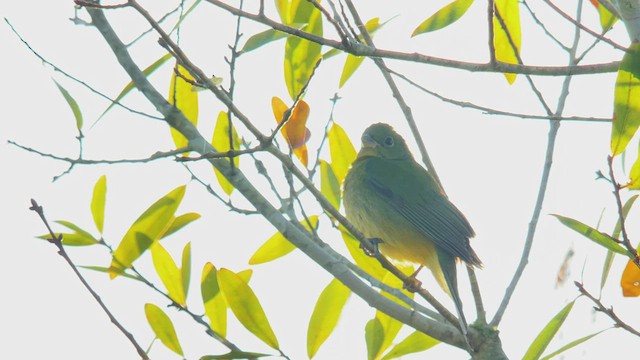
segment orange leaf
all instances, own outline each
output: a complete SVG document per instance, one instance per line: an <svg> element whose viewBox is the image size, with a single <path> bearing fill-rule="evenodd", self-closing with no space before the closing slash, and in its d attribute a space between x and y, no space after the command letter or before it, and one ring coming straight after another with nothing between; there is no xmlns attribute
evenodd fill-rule
<svg viewBox="0 0 640 360"><path fill-rule="evenodd" d="M308 163L308 157L306 143L310 136L310 132L306 127L306 123L309 115L310 109L308 104L302 100L299 100L292 112L286 124L281 128L281 132L294 153L306 167ZM288 108L286 104L278 97L272 97L272 105L273 113L278 124L283 121L284 115Z"/></svg>
<svg viewBox="0 0 640 360"><path fill-rule="evenodd" d="M640 296L640 268L631 260L629 260L623 272L621 279L621 285L624 297L636 297Z"/></svg>

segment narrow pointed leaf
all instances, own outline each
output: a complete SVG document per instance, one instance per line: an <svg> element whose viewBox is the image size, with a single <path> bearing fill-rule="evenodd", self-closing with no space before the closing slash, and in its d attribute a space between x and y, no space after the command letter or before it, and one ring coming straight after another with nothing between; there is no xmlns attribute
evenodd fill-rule
<svg viewBox="0 0 640 360"><path fill-rule="evenodd" d="M189 241L185 246L183 250L182 256L181 271L181 276L183 292L185 297L185 303L187 297L190 284L191 274L191 244Z"/></svg>
<svg viewBox="0 0 640 360"><path fill-rule="evenodd" d="M54 80L54 82L68 104L71 109L74 116L76 122L76 126L79 131L81 131L83 124L83 116L80 108L77 102L65 88L61 86L58 82Z"/></svg>
<svg viewBox="0 0 640 360"><path fill-rule="evenodd" d="M380 344L377 354L375 354L374 358L378 359L392 344L403 325L404 324L383 312L376 310L375 318L379 320L383 330L383 339ZM388 272L387 272L383 279L383 283L393 288L399 289L403 288L403 282L394 275ZM382 290L381 294L395 302L403 306L407 305L403 302L399 301L396 297ZM402 265L401 270L407 274L412 274L414 271L412 266L408 265ZM414 298L414 294L405 290L401 291L409 298Z"/></svg>
<svg viewBox="0 0 640 360"><path fill-rule="evenodd" d="M167 230L163 233L162 238L164 238L178 231L190 223L200 218L202 216L197 213L185 213L174 218L171 224Z"/></svg>
<svg viewBox="0 0 640 360"><path fill-rule="evenodd" d="M384 339L384 330L378 318L374 318L367 322L365 329L365 338L367 350L367 360L375 360L377 355L380 351L380 348Z"/></svg>
<svg viewBox="0 0 640 360"><path fill-rule="evenodd" d="M259 33L252 36L247 40L242 49L240 53L246 53L256 49L271 42L273 42L287 37L289 35L287 33L281 32L274 29L269 29Z"/></svg>
<svg viewBox="0 0 640 360"><path fill-rule="evenodd" d="M307 336L307 353L309 358L313 358L321 346L334 330L344 307L351 293L351 291L338 280L334 278L325 289L321 293L315 306L309 322Z"/></svg>
<svg viewBox="0 0 640 360"><path fill-rule="evenodd" d="M135 88L135 83L132 81L125 86L114 100L100 116L96 122L102 118L112 107L126 96L129 92ZM148 76L156 70L173 56L170 54L166 54L144 69L143 72L145 76Z"/></svg>
<svg viewBox="0 0 640 360"><path fill-rule="evenodd" d="M330 164L323 160L320 160L321 188L321 192L331 203L336 209L340 208L341 195L340 190L340 185L334 172Z"/></svg>
<svg viewBox="0 0 640 360"><path fill-rule="evenodd" d="M549 360L558 355L589 340L594 337L607 330L608 329L605 329L581 338L575 340L571 342L550 354L541 359L543 360Z"/></svg>
<svg viewBox="0 0 640 360"><path fill-rule="evenodd" d="M365 57L361 56L355 56L351 54L348 54L346 59L340 79L339 84L339 88L342 88L347 81L353 74L358 69ZM365 27L372 37L375 31L380 25L378 16L369 20L365 25Z"/></svg>
<svg viewBox="0 0 640 360"><path fill-rule="evenodd" d="M285 47L284 68L285 82L291 99L295 99L301 91L309 79L318 60L321 56L321 45L295 36L288 36ZM322 21L321 12L308 2L302 1L303 6L312 6L309 16L305 21L302 18L294 20L307 24L302 30L318 36L323 36Z"/></svg>
<svg viewBox="0 0 640 360"><path fill-rule="evenodd" d="M351 141L343 128L334 122L327 135L329 142L332 168L340 184L343 182L350 167L356 156L356 151Z"/></svg>
<svg viewBox="0 0 640 360"><path fill-rule="evenodd" d="M279 348L278 341L269 323L265 313L260 303L252 289L236 274L229 270L223 268L218 271L218 283L227 303L236 317L244 327L269 346L275 349Z"/></svg>
<svg viewBox="0 0 640 360"><path fill-rule="evenodd" d="M610 249L607 253L603 266L603 270L601 275L601 279L600 288L602 290L606 283L613 261L615 255ZM628 199L623 206L623 218L626 219L630 210L637 199L639 195L634 195ZM619 218L612 234L613 238L619 239L621 231L621 222Z"/></svg>
<svg viewBox="0 0 640 360"><path fill-rule="evenodd" d="M270 357L275 356L269 354L250 352L236 351L232 351L226 354L218 355L207 355L200 357L200 360L214 360L219 359L223 360L240 359L253 359L263 357Z"/></svg>
<svg viewBox="0 0 640 360"><path fill-rule="evenodd" d="M78 267L90 270L109 274L110 272L109 268L105 267L95 266L86 266L78 265ZM120 274L120 275L126 278L127 278L138 281L143 281L138 277L124 272Z"/></svg>
<svg viewBox="0 0 640 360"><path fill-rule="evenodd" d="M633 42L625 54L620 65L616 82L614 94L614 111L611 140L611 147L612 155L615 156L623 152L640 125L640 43Z"/></svg>
<svg viewBox="0 0 640 360"><path fill-rule="evenodd" d="M110 268L113 270L111 278L115 278L120 270L130 267L134 261L156 241L162 237L173 221L175 213L186 191L186 186L180 186L161 198L149 207L131 226L114 252Z"/></svg>
<svg viewBox="0 0 640 360"><path fill-rule="evenodd" d="M180 270L167 250L159 242L155 242L151 247L152 260L157 273L167 290L170 298L178 304L185 306L186 302L182 279L182 275Z"/></svg>
<svg viewBox="0 0 640 360"><path fill-rule="evenodd" d="M246 269L236 273L245 283L249 284L251 278L253 273L253 270L251 269Z"/></svg>
<svg viewBox="0 0 640 360"><path fill-rule="evenodd" d="M628 260L627 264L625 268L621 277L621 286L624 297L636 297L640 296L640 269L632 260Z"/></svg>
<svg viewBox="0 0 640 360"><path fill-rule="evenodd" d="M218 114L212 140L212 145L217 151L222 153L227 152L231 149L231 145L229 135L229 119L227 113L223 111ZM217 179L223 190L228 195L230 195L234 189L233 185L214 167L214 171ZM242 141L238 136L235 127L232 126L233 146L233 150L238 150ZM240 157L237 156L233 158L234 167L239 167L239 163Z"/></svg>
<svg viewBox="0 0 640 360"><path fill-rule="evenodd" d="M419 331L415 331L393 347L393 349L386 354L381 360L388 360L393 359L410 354L425 351L440 343L441 342Z"/></svg>
<svg viewBox="0 0 640 360"><path fill-rule="evenodd" d="M226 337L227 327L227 304L220 290L217 277L217 270L214 265L210 263L206 263L203 269L201 281L201 291L205 312L205 314L209 320L211 328L222 337Z"/></svg>
<svg viewBox="0 0 640 360"><path fill-rule="evenodd" d="M62 236L62 244L66 246L83 246L94 245L100 243L92 236L86 236L86 234L74 232L76 233L55 233L56 236ZM52 236L49 234L45 234L43 235L37 236L37 238L45 240L49 240Z"/></svg>
<svg viewBox="0 0 640 360"><path fill-rule="evenodd" d="M596 8L599 14L600 23L602 28L603 33L609 31L617 21L619 19L613 14L604 6L603 6L596 0L591 0L592 5Z"/></svg>
<svg viewBox="0 0 640 360"><path fill-rule="evenodd" d="M165 314L163 310L153 304L147 303L145 306L145 313L148 321L157 338L168 348L179 355L184 356L184 354L179 341L173 324L169 317Z"/></svg>
<svg viewBox="0 0 640 360"><path fill-rule="evenodd" d="M465 14L470 6L473 2L473 0L455 0L439 10L419 25L413 32L411 36L413 37L420 34L433 31L438 30L447 26L458 20L460 18Z"/></svg>
<svg viewBox="0 0 640 360"><path fill-rule="evenodd" d="M622 246L615 242L613 238L608 235L601 232L596 229L591 227L576 220L566 217L554 214L551 214L554 216L563 224L573 230L583 235L589 239L614 252L628 256L628 252Z"/></svg>
<svg viewBox="0 0 640 360"><path fill-rule="evenodd" d="M79 241L84 244L84 242L88 242L87 246L99 242L95 237L88 232L76 225L70 222L62 220L55 221L55 222L68 228L74 231L78 235L73 235L73 241L69 238L65 240L63 236L63 244L67 245L71 245ZM68 238L71 234L67 234ZM84 238L86 240L79 240Z"/></svg>
<svg viewBox="0 0 640 360"><path fill-rule="evenodd" d="M290 242L279 232L277 232L264 243L252 256L249 261L249 265L255 265L265 263L281 257L289 253L295 249L295 245ZM318 226L318 215L309 216L309 221L315 230ZM302 220L300 223L310 232L311 228L306 220Z"/></svg>
<svg viewBox="0 0 640 360"><path fill-rule="evenodd" d="M519 4L519 0L495 0L495 8L497 13L499 13L504 22L506 30L498 19L497 15L494 15L493 21L494 33L493 45L495 50L496 60L511 64L519 64L518 57L521 46L521 30ZM505 73L505 76L510 85L514 82L517 74Z"/></svg>
<svg viewBox="0 0 640 360"><path fill-rule="evenodd" d="M536 360L540 358L542 354L566 319L573 307L575 300L563 307L550 321L537 336L523 357L523 360Z"/></svg>
<svg viewBox="0 0 640 360"><path fill-rule="evenodd" d="M91 211L96 227L101 235L103 231L106 196L106 188L107 184L105 174L99 178L94 187L92 199L91 204Z"/></svg>
<svg viewBox="0 0 640 360"><path fill-rule="evenodd" d="M629 181L627 185L626 183L626 187L632 190L639 190L640 188L640 144L639 142L638 151L638 156L631 169L629 175Z"/></svg>
<svg viewBox="0 0 640 360"><path fill-rule="evenodd" d="M182 66L177 64L172 73L168 98L168 102L178 108L191 123L196 126L198 122L198 113L199 109L198 100L198 92L193 90L192 82L194 81L193 76ZM177 148L181 148L188 145L188 141L183 135L173 128L171 128L171 135ZM179 76L175 73L177 72L181 75Z"/></svg>

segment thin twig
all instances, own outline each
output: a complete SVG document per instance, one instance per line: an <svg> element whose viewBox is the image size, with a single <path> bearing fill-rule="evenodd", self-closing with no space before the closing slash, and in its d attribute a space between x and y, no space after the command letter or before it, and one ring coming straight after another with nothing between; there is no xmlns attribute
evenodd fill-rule
<svg viewBox="0 0 640 360"><path fill-rule="evenodd" d="M622 187L616 180L613 168L613 157L609 155L607 159L608 164L611 183L614 189L613 192L616 202L619 220L622 239L621 244L625 246L629 254L633 255L632 260L640 269L640 255L636 249L632 244L629 238L626 227L626 220L624 214L623 205L621 199L620 191Z"/></svg>
<svg viewBox="0 0 640 360"><path fill-rule="evenodd" d="M148 360L149 358L143 348L138 344L133 335L124 328L124 327L116 318L107 307L96 292L92 288L84 278L68 255L62 243L62 235L56 236L45 217L43 207L38 204L34 199L31 199L31 206L29 209L37 213L49 232L51 238L47 239L58 248L58 254L63 257L83 285L89 292L105 313L113 324L124 334L136 350L141 359Z"/></svg>
<svg viewBox="0 0 640 360"><path fill-rule="evenodd" d="M595 310L603 313L613 320L615 324L615 326L626 330L627 331L632 334L640 337L640 332L624 322L616 315L612 307L607 308L600 300L596 298L586 290L581 282L575 281L574 283L582 295L586 296L588 298L595 304L594 308Z"/></svg>

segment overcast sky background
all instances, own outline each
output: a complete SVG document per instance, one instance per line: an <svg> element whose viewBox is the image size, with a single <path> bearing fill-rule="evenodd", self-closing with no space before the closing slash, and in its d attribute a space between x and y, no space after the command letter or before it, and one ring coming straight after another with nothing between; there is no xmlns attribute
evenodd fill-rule
<svg viewBox="0 0 640 360"><path fill-rule="evenodd" d="M193 259L189 304L197 313L202 311L199 289L200 273L205 261L236 271L248 268L247 259L275 230L261 217L234 214L191 179L182 166L167 159L142 165L80 166L53 184L50 179L67 169L67 164L36 156L7 144L8 140L62 156L77 157L76 125L68 106L50 78L58 80L78 101L85 117L85 158L92 159L140 158L174 147L165 123L135 116L117 106L95 128L88 129L109 103L43 65L3 23L0 27L0 41L3 51L3 85L0 90L4 110L0 124L0 202L4 247L0 254L3 289L0 299L0 328L5 335L0 354L3 358L129 359L136 356L133 348L109 321L50 244L33 238L46 231L35 213L28 210L30 197L44 206L49 220L69 220L95 233L89 207L94 182L104 173L108 179L105 239L114 246L141 212L175 187L189 182L187 194L178 212L198 211L203 217L163 243L177 259L185 242L192 241ZM489 318L493 316L519 261L540 178L548 129L545 121L492 116L446 104L400 82L402 92L412 109L433 161L452 201L465 213L478 234L471 243L486 266L477 273ZM583 279L588 289L597 294L605 251L570 231L547 214L558 213L595 225L603 211L602 230L611 231L617 219L609 185L594 180L596 171L606 169L610 129L609 123L563 123L546 200L528 267L500 327L505 352L512 358L520 358L545 324L567 303L578 295L571 281ZM96 30L67 20L75 14L71 2L3 2L0 11L41 56L113 98L129 80ZM367 60L343 89L337 89L344 56L328 59L317 72L305 99L311 105L309 154L312 162L331 108L329 99L337 92L342 98L335 109L334 120L344 127L358 149L360 133L371 123L382 121L392 124L417 150L401 112L373 62ZM444 30L410 39L413 28L448 1L358 2L364 20L379 15L383 22L399 14L375 35L376 46L469 61L486 62L485 3L477 1L459 22ZM282 348L293 359L306 358L306 327L319 293L332 278L298 251L276 261L255 267L251 285L261 301ZM544 114L522 75L511 87L500 74L473 73L430 66L388 61L389 66L442 95L510 111ZM272 95L288 100L282 72L283 40L240 57L236 98L241 109L265 132L275 125L270 105ZM183 23L182 45L189 56L207 72L228 79L225 63L235 18L205 2ZM111 282L104 274L83 272L116 316L145 348L154 337L144 317L143 304L150 301L164 308L167 302L145 287L121 277ZM375 312L353 295L337 328L318 353L316 359L365 358L364 325ZM564 114L601 117L611 116L615 74L575 77ZM607 318L592 314L590 301L580 298L549 351L611 325ZM523 9L523 55L528 63L563 65L567 57L549 42ZM187 358L226 352L185 315L165 309L176 325ZM566 359L595 359L610 356L624 344L637 344L637 338L614 328L566 354ZM622 299L618 280L626 261L617 258L602 297L624 320L637 321L638 298ZM108 13L119 35L127 42L148 28L140 16L127 9ZM200 93L200 131L210 138L217 115L224 107L209 94ZM130 50L142 67L165 54L151 34ZM247 351L272 352L231 319L228 338ZM109 257L101 247L68 250L77 265L108 265ZM568 285L555 289L556 274L569 248L575 249ZM535 78L554 109L562 78ZM466 353L441 345L415 357L465 359ZM620 60L623 54L601 44L585 62L592 63ZM475 319L467 277L460 267L460 287L468 319ZM344 253L343 242L323 217L320 231L325 241ZM170 63L150 77L163 93L168 93ZM154 109L138 94L132 93L124 100L128 106L152 113ZM537 14L552 23L552 30L569 28L556 16L536 5ZM157 280L148 253L136 265L147 277ZM214 175L206 164L196 164L193 168L219 191ZM427 272L420 279L445 303L452 306ZM590 28L599 29L595 10L585 2L584 20ZM158 342L150 354L153 359L178 358ZM610 36L623 45L629 42L621 23L616 25ZM175 6L174 2L159 2L151 13L157 18ZM266 28L243 20L244 39ZM256 173L249 158L241 158L241 168L250 175ZM235 192L233 202L241 206L247 203ZM638 238L638 227L630 224L631 237ZM593 40L583 33L583 50ZM565 32L560 36L567 44L573 33ZM396 342L411 332L404 328ZM636 155L631 151L627 159L630 165ZM320 157L330 160L326 148ZM326 22L325 33L334 36Z"/></svg>

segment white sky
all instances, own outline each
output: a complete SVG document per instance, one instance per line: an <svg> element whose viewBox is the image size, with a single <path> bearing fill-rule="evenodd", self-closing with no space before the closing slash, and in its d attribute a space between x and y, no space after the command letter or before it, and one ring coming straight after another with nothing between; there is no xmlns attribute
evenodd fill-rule
<svg viewBox="0 0 640 360"><path fill-rule="evenodd" d="M50 180L68 165L33 155L7 144L7 139L54 154L75 157L77 152L75 121L51 79L52 74L78 101L85 117L85 158L138 158L173 147L165 125L115 108L92 131L87 128L109 104L41 64L2 23L0 30L4 76L0 94L4 110L0 128L0 159L3 169L0 190L0 223L6 245L0 255L3 289L0 299L0 328L4 335L1 358L135 359L135 351L104 315L51 245L33 238L45 232L36 214L28 210L30 197L44 206L49 220L69 220L95 233L88 207L93 185L100 175L107 174L108 186L105 239L115 245L136 217L156 199L190 179L180 165L166 160L144 165L80 166L53 184ZM445 104L401 83L401 89L417 120L434 163L451 199L466 215L478 234L472 243L486 267L477 272L489 317L493 315L519 260L540 177L548 128L547 122L491 116ZM604 208L602 228L609 232L615 224L614 204L607 183L594 180L596 170L605 169L610 124L565 123L560 131L553 171L529 265L500 327L505 352L518 359L551 317L578 294L571 284L554 290L556 273L569 247L575 250L569 282L583 278L588 289L597 294L604 251L564 227L547 214L558 213L595 225ZM3 2L0 12L43 57L113 97L129 81L95 29L71 24L72 2ZM190 183L179 213L196 211L204 217L163 243L177 258L186 241L192 241L193 271L189 306L200 313L199 278L206 261L237 271L246 269L249 257L275 230L259 217L234 215L196 183ZM309 148L312 162L330 109L329 99L337 90L341 97L334 118L348 133L358 148L361 131L373 122L386 121L410 139L405 121L375 65L368 60L341 91L336 88L344 57L335 57L322 65L305 99L311 104ZM284 351L293 359L306 358L306 329L315 301L331 277L297 251L277 261L253 267L252 287L258 295ZM364 19L380 15L383 21L399 15L375 35L378 47L480 62L486 59L485 3L477 1L461 21L442 31L409 39L414 27L447 2L440 0L426 3L372 1L359 5ZM510 87L500 74L482 74L390 61L388 65L442 95L517 112L543 114L522 76ZM275 125L270 106L271 96L288 98L282 75L283 41L239 58L237 98L241 108L265 132ZM195 62L207 72L228 78L223 56L227 55L235 18L205 3L184 23L182 45ZM145 347L154 338L144 316L143 304L150 301L162 307L167 303L151 291L125 278L109 281L104 274L84 273L112 311ZM317 354L317 359L365 358L364 325L375 313L359 299L352 296L337 329ZM611 115L615 74L575 77L565 114L604 117ZM589 301L581 298L549 350L554 350L572 340L608 327L611 321L600 315L593 316ZM523 56L529 63L563 65L567 58L550 44L523 9ZM168 308L188 359L209 353L226 352L187 317ZM570 359L596 359L615 354L615 350L638 339L614 328L565 355ZM602 299L637 328L637 299L622 299L618 282L625 260L616 261ZM120 35L128 40L148 28L132 10L118 10L108 14ZM221 105L210 94L200 93L200 131L209 138ZM233 320L228 338L248 351L271 352ZM131 51L144 67L164 54L152 34ZM106 265L109 259L103 249L69 249L77 264ZM535 78L553 109L562 79ZM466 353L443 345L415 357L466 359ZM586 61L594 63L621 59L622 54L603 44ZM460 267L460 286L468 318L475 319L466 276ZM322 218L320 227L325 241L344 252L341 239ZM170 65L151 76L165 94L169 85ZM152 110L139 94L130 94L124 103L142 111ZM149 278L156 279L148 254L136 264ZM157 342L151 354L153 359L177 358ZM595 30L599 25L592 5L585 4L585 20ZM437 297L447 300L426 271L421 276ZM620 23L610 35L623 45L629 41ZM265 28L245 20L245 38ZM196 171L217 186L207 165L199 165ZM153 14L159 16L175 5L165 1ZM242 158L240 168L254 174L250 159ZM551 14L552 29L561 29L562 21ZM234 204L246 203L234 192ZM631 236L637 238L638 228L631 225ZM397 341L411 332L404 328ZM561 33L566 42L572 34Z"/></svg>

